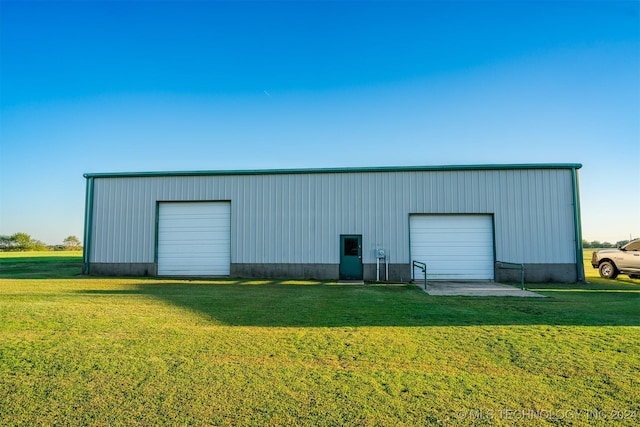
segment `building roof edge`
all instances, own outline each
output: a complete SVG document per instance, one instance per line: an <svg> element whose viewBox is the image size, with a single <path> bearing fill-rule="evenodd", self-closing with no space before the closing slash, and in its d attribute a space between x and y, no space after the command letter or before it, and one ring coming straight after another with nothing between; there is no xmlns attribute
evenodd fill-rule
<svg viewBox="0 0 640 427"><path fill-rule="evenodd" d="M297 174L344 173L391 172L410 172L483 170L508 170L531 169L580 169L583 164L575 163L534 163L530 164L490 164L468 165L446 165L424 166L394 166L360 167L314 168L282 169L233 170L207 170L185 171L159 171L137 172L119 172L85 173L84 178L114 178L137 177L162 177L185 176L213 176L236 175L264 175Z"/></svg>

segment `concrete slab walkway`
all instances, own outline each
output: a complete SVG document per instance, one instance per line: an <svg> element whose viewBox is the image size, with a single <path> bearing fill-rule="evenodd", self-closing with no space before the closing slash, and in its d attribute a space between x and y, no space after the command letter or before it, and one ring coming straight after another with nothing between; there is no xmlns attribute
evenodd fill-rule
<svg viewBox="0 0 640 427"><path fill-rule="evenodd" d="M540 294L496 282L484 281L474 281L470 282L454 281L432 281L427 283L427 288L426 292L430 295L436 296L500 296L527 297L544 298L545 296ZM424 284L417 280L416 285L424 290Z"/></svg>
<svg viewBox="0 0 640 427"><path fill-rule="evenodd" d="M341 284L350 284L363 285L366 283L362 280L340 280L336 283Z"/></svg>

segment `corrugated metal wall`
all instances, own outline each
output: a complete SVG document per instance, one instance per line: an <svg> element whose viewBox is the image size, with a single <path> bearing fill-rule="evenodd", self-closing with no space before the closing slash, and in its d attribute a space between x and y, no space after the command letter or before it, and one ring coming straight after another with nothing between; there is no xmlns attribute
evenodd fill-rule
<svg viewBox="0 0 640 427"><path fill-rule="evenodd" d="M375 263L374 248L386 248L391 263L409 263L409 213L494 213L496 260L523 263L575 263L572 169L508 169L501 170L396 171L380 172L308 173L261 175L244 175L117 177L95 177L91 262L119 263L154 262L157 201L218 200L231 201L231 263L339 263L339 234L363 234L363 263Z"/></svg>

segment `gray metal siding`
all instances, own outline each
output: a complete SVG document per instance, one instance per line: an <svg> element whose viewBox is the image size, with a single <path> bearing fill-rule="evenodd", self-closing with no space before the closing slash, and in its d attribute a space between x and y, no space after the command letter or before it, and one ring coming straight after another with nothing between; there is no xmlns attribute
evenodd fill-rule
<svg viewBox="0 0 640 427"><path fill-rule="evenodd" d="M361 172L276 174L272 175L101 177L94 178L94 199L91 262L116 263L154 263L157 201L231 201L231 263L339 263L339 234L363 234L363 263L375 263L374 248L385 247L391 263L409 263L409 213L471 213L494 214L496 260L510 262L539 263L575 263L575 253L571 169L553 169Z"/></svg>

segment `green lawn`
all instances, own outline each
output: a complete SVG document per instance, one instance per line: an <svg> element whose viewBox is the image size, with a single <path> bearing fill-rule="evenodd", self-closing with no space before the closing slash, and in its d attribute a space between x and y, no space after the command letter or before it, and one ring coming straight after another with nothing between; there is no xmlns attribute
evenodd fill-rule
<svg viewBox="0 0 640 427"><path fill-rule="evenodd" d="M550 297L529 299L502 297L431 297L412 285L342 285L305 281L237 280L199 281L82 277L78 254L43 253L19 258L10 253L0 255L0 425L8 425L362 425L553 425L571 423L578 425L637 425L640 421L640 281L621 276L618 280L599 279L589 264L586 250L589 285L529 284L528 288Z"/></svg>

